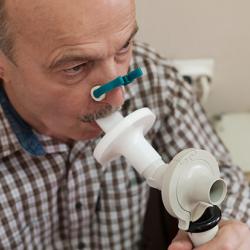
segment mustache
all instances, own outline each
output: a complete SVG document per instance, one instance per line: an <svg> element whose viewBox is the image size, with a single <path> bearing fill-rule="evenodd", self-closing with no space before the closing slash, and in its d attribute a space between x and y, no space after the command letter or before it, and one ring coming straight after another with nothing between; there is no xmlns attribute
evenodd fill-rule
<svg viewBox="0 0 250 250"><path fill-rule="evenodd" d="M112 105L108 104L107 103L104 107L97 111L93 113L86 114L79 117L81 121L87 123L96 121L98 119L103 118L108 116L114 112L119 111L120 109L120 107L113 107Z"/></svg>

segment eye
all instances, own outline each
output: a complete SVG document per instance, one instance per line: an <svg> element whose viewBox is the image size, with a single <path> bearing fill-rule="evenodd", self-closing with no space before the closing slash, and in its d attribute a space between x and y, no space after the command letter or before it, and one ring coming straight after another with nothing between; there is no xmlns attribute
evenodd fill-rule
<svg viewBox="0 0 250 250"><path fill-rule="evenodd" d="M130 40L128 43L127 41L127 43L119 52L119 54L124 54L128 52L130 48L131 42Z"/></svg>
<svg viewBox="0 0 250 250"><path fill-rule="evenodd" d="M72 75L70 76L75 75L76 75L84 71L85 69L86 67L87 69L88 63L84 63L77 65L73 67L62 70L68 75Z"/></svg>

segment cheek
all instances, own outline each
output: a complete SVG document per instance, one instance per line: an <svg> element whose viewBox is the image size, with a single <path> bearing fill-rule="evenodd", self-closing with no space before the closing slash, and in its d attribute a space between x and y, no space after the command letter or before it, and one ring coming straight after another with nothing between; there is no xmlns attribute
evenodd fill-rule
<svg viewBox="0 0 250 250"><path fill-rule="evenodd" d="M61 93L61 95L56 97L55 96L51 96L51 101L55 111L57 111L59 115L61 114L70 115L77 115L81 113L82 107L86 106L87 103L83 96L83 94L76 94L65 92L67 93Z"/></svg>
<svg viewBox="0 0 250 250"><path fill-rule="evenodd" d="M100 104L95 102L91 99L90 92L91 87L89 86L85 88L81 87L79 88L74 89L76 90L70 92L66 91L65 93L61 93L61 96L58 96L58 98L54 98L54 107L57 111L66 116L73 117L74 117L86 114L95 112L99 105L102 105Z"/></svg>
<svg viewBox="0 0 250 250"><path fill-rule="evenodd" d="M66 85L60 84L54 80L49 78L45 78L41 77L36 79L29 79L29 84L25 87L31 96L34 101L40 103L40 105L45 106L49 109L55 107L59 108L60 110L74 108L83 104L84 97L84 91L83 84L80 83L76 85ZM35 82L36 84L35 86L31 83Z"/></svg>

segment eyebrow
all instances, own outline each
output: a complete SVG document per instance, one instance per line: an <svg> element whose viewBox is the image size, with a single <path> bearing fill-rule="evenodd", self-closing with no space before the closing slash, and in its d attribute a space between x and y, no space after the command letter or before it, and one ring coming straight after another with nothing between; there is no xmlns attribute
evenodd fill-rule
<svg viewBox="0 0 250 250"><path fill-rule="evenodd" d="M49 67L50 70L57 68L70 62L85 62L90 61L94 59L94 57L90 56L86 56L70 54L62 56L59 60L58 60L52 63ZM138 31L139 29L137 23L131 34L127 40L123 45L121 48L121 49L125 47L134 37Z"/></svg>
<svg viewBox="0 0 250 250"><path fill-rule="evenodd" d="M127 44L132 40L139 30L139 28L137 24L136 25L133 31L130 36L121 48L121 49L125 47L126 47Z"/></svg>

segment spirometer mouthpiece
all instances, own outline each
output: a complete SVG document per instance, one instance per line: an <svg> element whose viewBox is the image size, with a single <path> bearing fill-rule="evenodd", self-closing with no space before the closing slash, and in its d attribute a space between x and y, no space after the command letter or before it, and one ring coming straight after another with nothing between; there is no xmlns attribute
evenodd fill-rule
<svg viewBox="0 0 250 250"><path fill-rule="evenodd" d="M151 145L144 137L155 121L155 115L147 108L143 108L132 113L124 118L118 111L105 118L98 119L97 122L104 132L106 133L97 146L94 151L94 156L100 164L104 164L112 160L121 156L124 156L129 163L136 169L138 173L145 177L149 184L154 187L160 189L161 185L162 174L157 174L164 170L166 165L163 161L161 157Z"/></svg>

